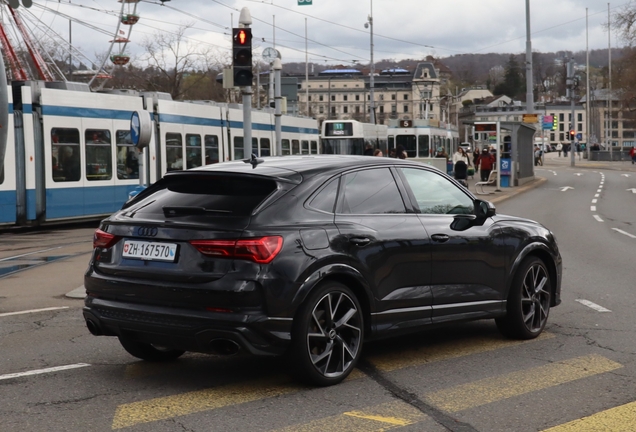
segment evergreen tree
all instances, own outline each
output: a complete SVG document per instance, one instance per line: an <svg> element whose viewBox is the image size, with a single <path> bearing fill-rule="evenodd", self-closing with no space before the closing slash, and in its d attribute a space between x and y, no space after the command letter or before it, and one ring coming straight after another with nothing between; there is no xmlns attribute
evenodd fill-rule
<svg viewBox="0 0 636 432"><path fill-rule="evenodd" d="M510 55L508 62L505 69L504 78L503 82L497 85L494 90L494 95L505 95L513 98L517 98L525 93L525 84L524 75L514 55Z"/></svg>

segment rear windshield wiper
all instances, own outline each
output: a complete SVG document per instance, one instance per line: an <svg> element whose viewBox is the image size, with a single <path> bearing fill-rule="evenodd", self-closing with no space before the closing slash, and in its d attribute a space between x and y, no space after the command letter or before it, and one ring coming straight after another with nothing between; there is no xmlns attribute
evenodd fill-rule
<svg viewBox="0 0 636 432"><path fill-rule="evenodd" d="M164 206L162 208L164 215L168 217L172 216L193 215L204 215L216 213L230 214L233 212L229 210L212 209L208 209L204 207L190 206Z"/></svg>

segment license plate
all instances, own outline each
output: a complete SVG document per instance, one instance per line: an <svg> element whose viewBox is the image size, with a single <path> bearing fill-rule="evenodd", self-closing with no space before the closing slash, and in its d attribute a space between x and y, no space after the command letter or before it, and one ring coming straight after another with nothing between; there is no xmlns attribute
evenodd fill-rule
<svg viewBox="0 0 636 432"><path fill-rule="evenodd" d="M173 243L166 243L142 241L130 240L125 240L123 248L123 257L126 258L161 261L174 262L176 258L177 245Z"/></svg>

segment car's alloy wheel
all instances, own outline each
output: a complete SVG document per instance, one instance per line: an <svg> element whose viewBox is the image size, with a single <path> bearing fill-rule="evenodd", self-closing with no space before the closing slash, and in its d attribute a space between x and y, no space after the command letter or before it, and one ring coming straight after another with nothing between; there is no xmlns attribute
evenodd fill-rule
<svg viewBox="0 0 636 432"><path fill-rule="evenodd" d="M536 337L543 331L549 315L551 296L551 285L548 271L543 261L536 257L528 257L521 264L512 284L507 303L507 316L496 320L499 330L506 336L523 339L531 339Z"/></svg>
<svg viewBox="0 0 636 432"><path fill-rule="evenodd" d="M340 382L353 370L361 353L364 334L362 313L359 302L353 292L345 286L336 282L328 282L320 287L310 296L301 309L295 324L294 339L294 348L302 378L318 385L331 385Z"/></svg>
<svg viewBox="0 0 636 432"><path fill-rule="evenodd" d="M143 360L154 362L168 361L176 359L185 353L185 351L162 347L137 341L124 337L120 336L119 340L124 349L130 354Z"/></svg>

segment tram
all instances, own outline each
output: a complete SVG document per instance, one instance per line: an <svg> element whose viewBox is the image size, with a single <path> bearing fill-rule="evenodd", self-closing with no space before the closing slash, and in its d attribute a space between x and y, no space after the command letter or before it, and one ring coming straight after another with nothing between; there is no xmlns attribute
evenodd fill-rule
<svg viewBox="0 0 636 432"><path fill-rule="evenodd" d="M0 226L42 224L104 217L119 209L138 185L154 183L168 171L186 169L227 160L243 159L254 153L258 156L275 155L275 117L272 109L254 110L252 114L252 144L243 143L243 106L205 101L185 102L172 100L168 93L142 93L124 90L93 93L86 84L35 81L13 82L9 89L9 128L4 166L0 173ZM315 119L283 115L282 120L282 154L318 154L319 130ZM141 154L131 141L130 122L133 111L149 110L153 120L151 145ZM139 169L144 160L148 162L144 169Z"/></svg>
<svg viewBox="0 0 636 432"><path fill-rule="evenodd" d="M457 130L446 127L441 123L433 120L395 120L391 121L388 131L388 140L389 148L395 148L401 145L406 150L408 158L425 158L434 157L440 150L445 150L446 154L450 156L457 148L459 144L459 134Z"/></svg>
<svg viewBox="0 0 636 432"><path fill-rule="evenodd" d="M387 153L387 140L388 126L364 123L359 122L355 120L325 120L322 125L320 138L321 146L321 153L328 154L364 155L367 148L376 149L380 149L385 156Z"/></svg>

